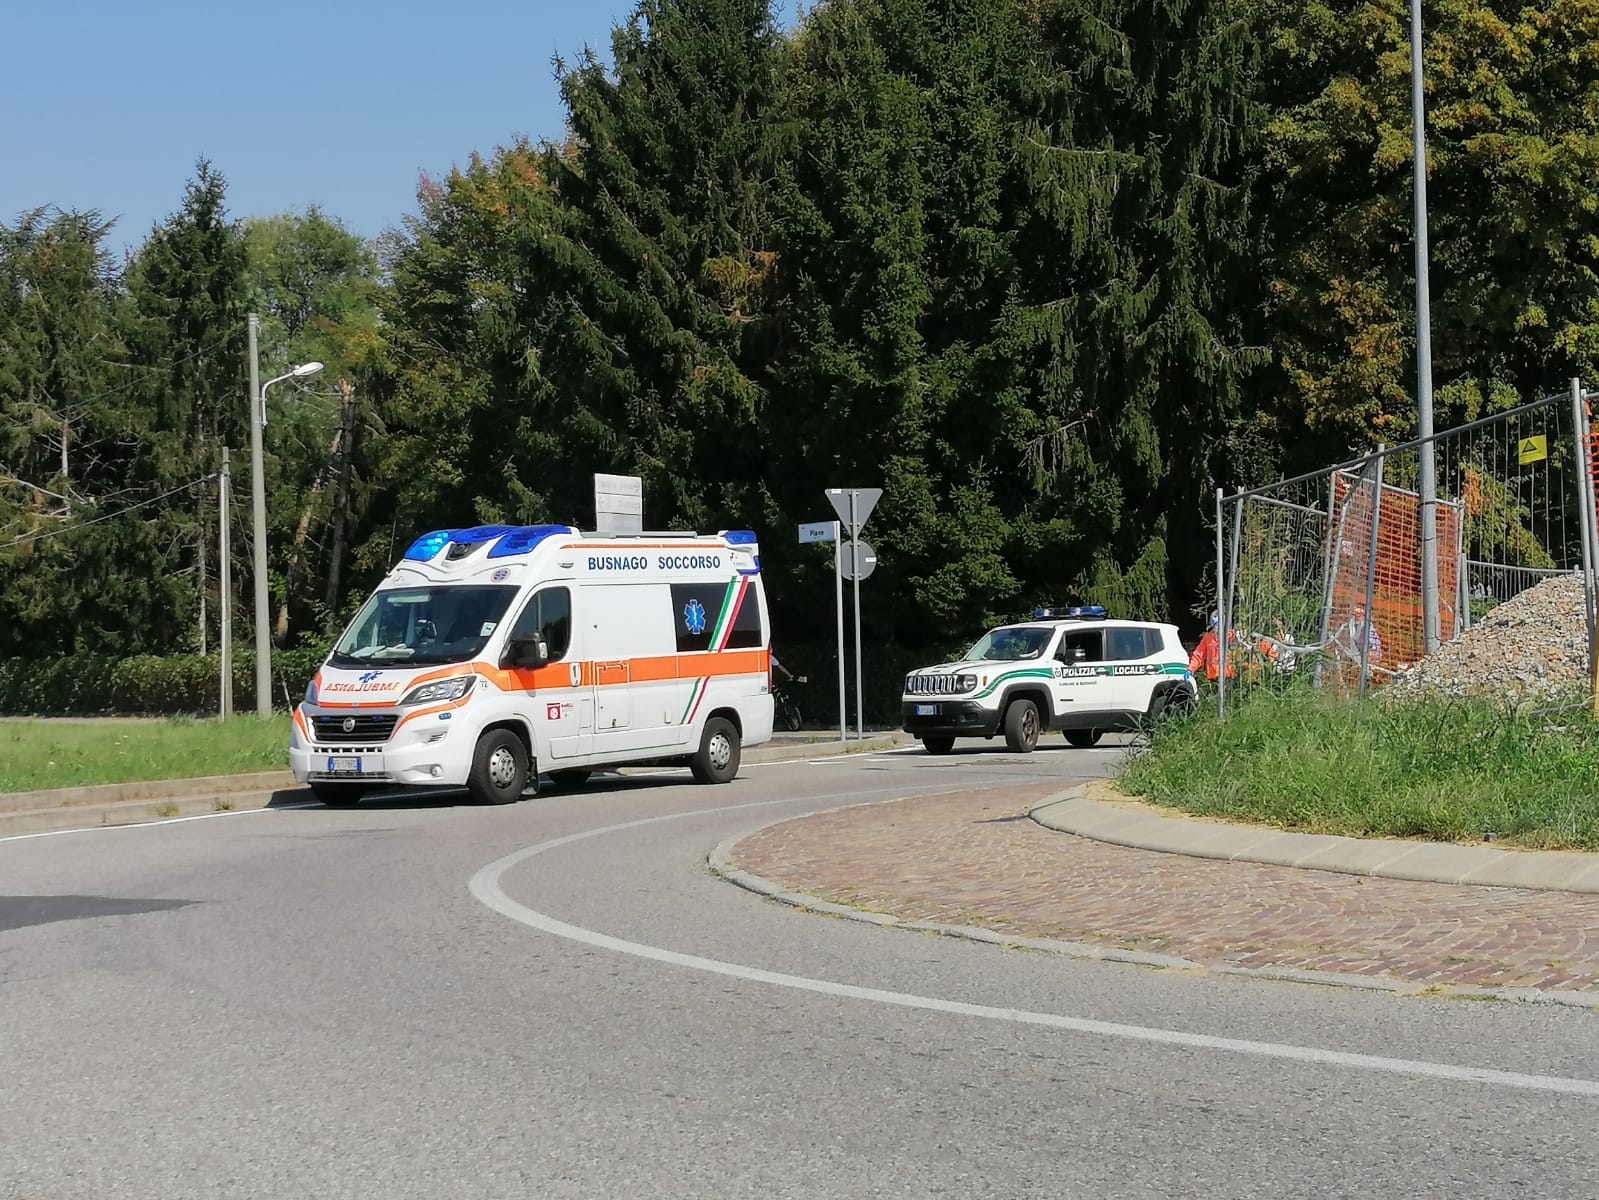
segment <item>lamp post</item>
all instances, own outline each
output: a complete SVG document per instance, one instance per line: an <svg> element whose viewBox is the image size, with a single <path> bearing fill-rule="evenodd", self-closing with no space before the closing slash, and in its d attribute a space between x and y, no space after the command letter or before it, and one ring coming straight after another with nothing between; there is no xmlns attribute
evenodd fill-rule
<svg viewBox="0 0 1599 1200"><path fill-rule="evenodd" d="M1436 517L1436 468L1434 435L1428 261L1425 112L1423 79L1422 0L1410 0L1413 161L1413 191L1416 316L1417 391L1419 458L1420 557L1424 653L1435 653L1440 643L1438 556Z"/></svg>
<svg viewBox="0 0 1599 1200"><path fill-rule="evenodd" d="M250 356L251 398L250 427L252 464L252 492L254 537L256 710L259 718L267 718L271 715L269 613L263 449L264 428L266 424L266 393L271 386L284 380L309 378L324 369L321 362L309 362L296 366L291 371L257 386L259 375L258 352L258 318L253 313L248 316L248 339Z"/></svg>

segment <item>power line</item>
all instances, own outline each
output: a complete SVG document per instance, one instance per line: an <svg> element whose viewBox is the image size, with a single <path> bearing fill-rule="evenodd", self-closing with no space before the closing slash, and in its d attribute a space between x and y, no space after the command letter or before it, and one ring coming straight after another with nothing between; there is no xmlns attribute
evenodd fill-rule
<svg viewBox="0 0 1599 1200"><path fill-rule="evenodd" d="M213 473L198 478L159 495L103 515L52 530L26 535L6 543L0 543L0 551L62 535L86 527L97 524L157 503L167 498L219 478L219 473Z"/></svg>

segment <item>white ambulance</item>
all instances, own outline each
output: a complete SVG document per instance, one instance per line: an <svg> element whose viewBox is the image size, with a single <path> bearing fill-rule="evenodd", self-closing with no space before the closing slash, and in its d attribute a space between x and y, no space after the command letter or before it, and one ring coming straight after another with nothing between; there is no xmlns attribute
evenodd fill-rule
<svg viewBox="0 0 1599 1200"><path fill-rule="evenodd" d="M774 721L768 674L769 630L755 534L585 534L566 526L495 526L433 531L417 539L355 617L309 685L293 716L289 757L292 773L330 806L354 805L367 792L403 785L464 786L481 803L508 803L537 787L540 774L565 787L581 784L597 768L639 763L687 765L701 782L726 783L738 773L742 747L769 741Z"/></svg>

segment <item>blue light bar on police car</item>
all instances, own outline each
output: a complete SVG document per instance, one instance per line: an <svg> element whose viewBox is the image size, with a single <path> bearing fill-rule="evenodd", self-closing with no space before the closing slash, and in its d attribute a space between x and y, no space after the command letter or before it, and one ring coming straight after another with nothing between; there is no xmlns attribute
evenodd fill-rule
<svg viewBox="0 0 1599 1200"><path fill-rule="evenodd" d="M1035 609L1033 615L1035 619L1086 619L1105 618L1106 610L1101 606L1074 606L1063 608L1040 607Z"/></svg>

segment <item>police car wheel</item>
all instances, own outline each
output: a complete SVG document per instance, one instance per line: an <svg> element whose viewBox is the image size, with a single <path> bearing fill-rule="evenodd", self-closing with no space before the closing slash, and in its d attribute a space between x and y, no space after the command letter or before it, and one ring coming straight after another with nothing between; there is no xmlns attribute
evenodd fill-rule
<svg viewBox="0 0 1599 1200"><path fill-rule="evenodd" d="M1036 746L1040 729L1038 709L1032 700L1021 699L1013 702L1007 710L1004 723L1007 747L1013 752L1030 753Z"/></svg>
<svg viewBox="0 0 1599 1200"><path fill-rule="evenodd" d="M1078 748L1091 748L1099 742L1102 732L1098 730L1066 730L1064 734L1065 740L1072 746Z"/></svg>
<svg viewBox="0 0 1599 1200"><path fill-rule="evenodd" d="M701 783L719 784L729 782L737 775L741 758L741 745L737 729L726 718L712 718L706 722L699 751L692 758L690 764L692 775Z"/></svg>
<svg viewBox="0 0 1599 1200"><path fill-rule="evenodd" d="M1186 692L1180 691L1157 696L1152 700L1147 720L1150 725L1156 724L1190 715L1196 710L1196 704L1192 696Z"/></svg>
<svg viewBox="0 0 1599 1200"><path fill-rule="evenodd" d="M528 765L526 748L516 735L505 729L493 729L479 740L467 786L472 798L480 804L504 804L519 800L528 782Z"/></svg>
<svg viewBox="0 0 1599 1200"><path fill-rule="evenodd" d="M950 753L953 748L954 740L953 736L924 736L921 740L924 748L927 753L935 755L942 755Z"/></svg>
<svg viewBox="0 0 1599 1200"><path fill-rule="evenodd" d="M326 807L335 808L348 808L357 806L365 793L365 788L358 785L322 783L312 783L311 789L316 799Z"/></svg>

